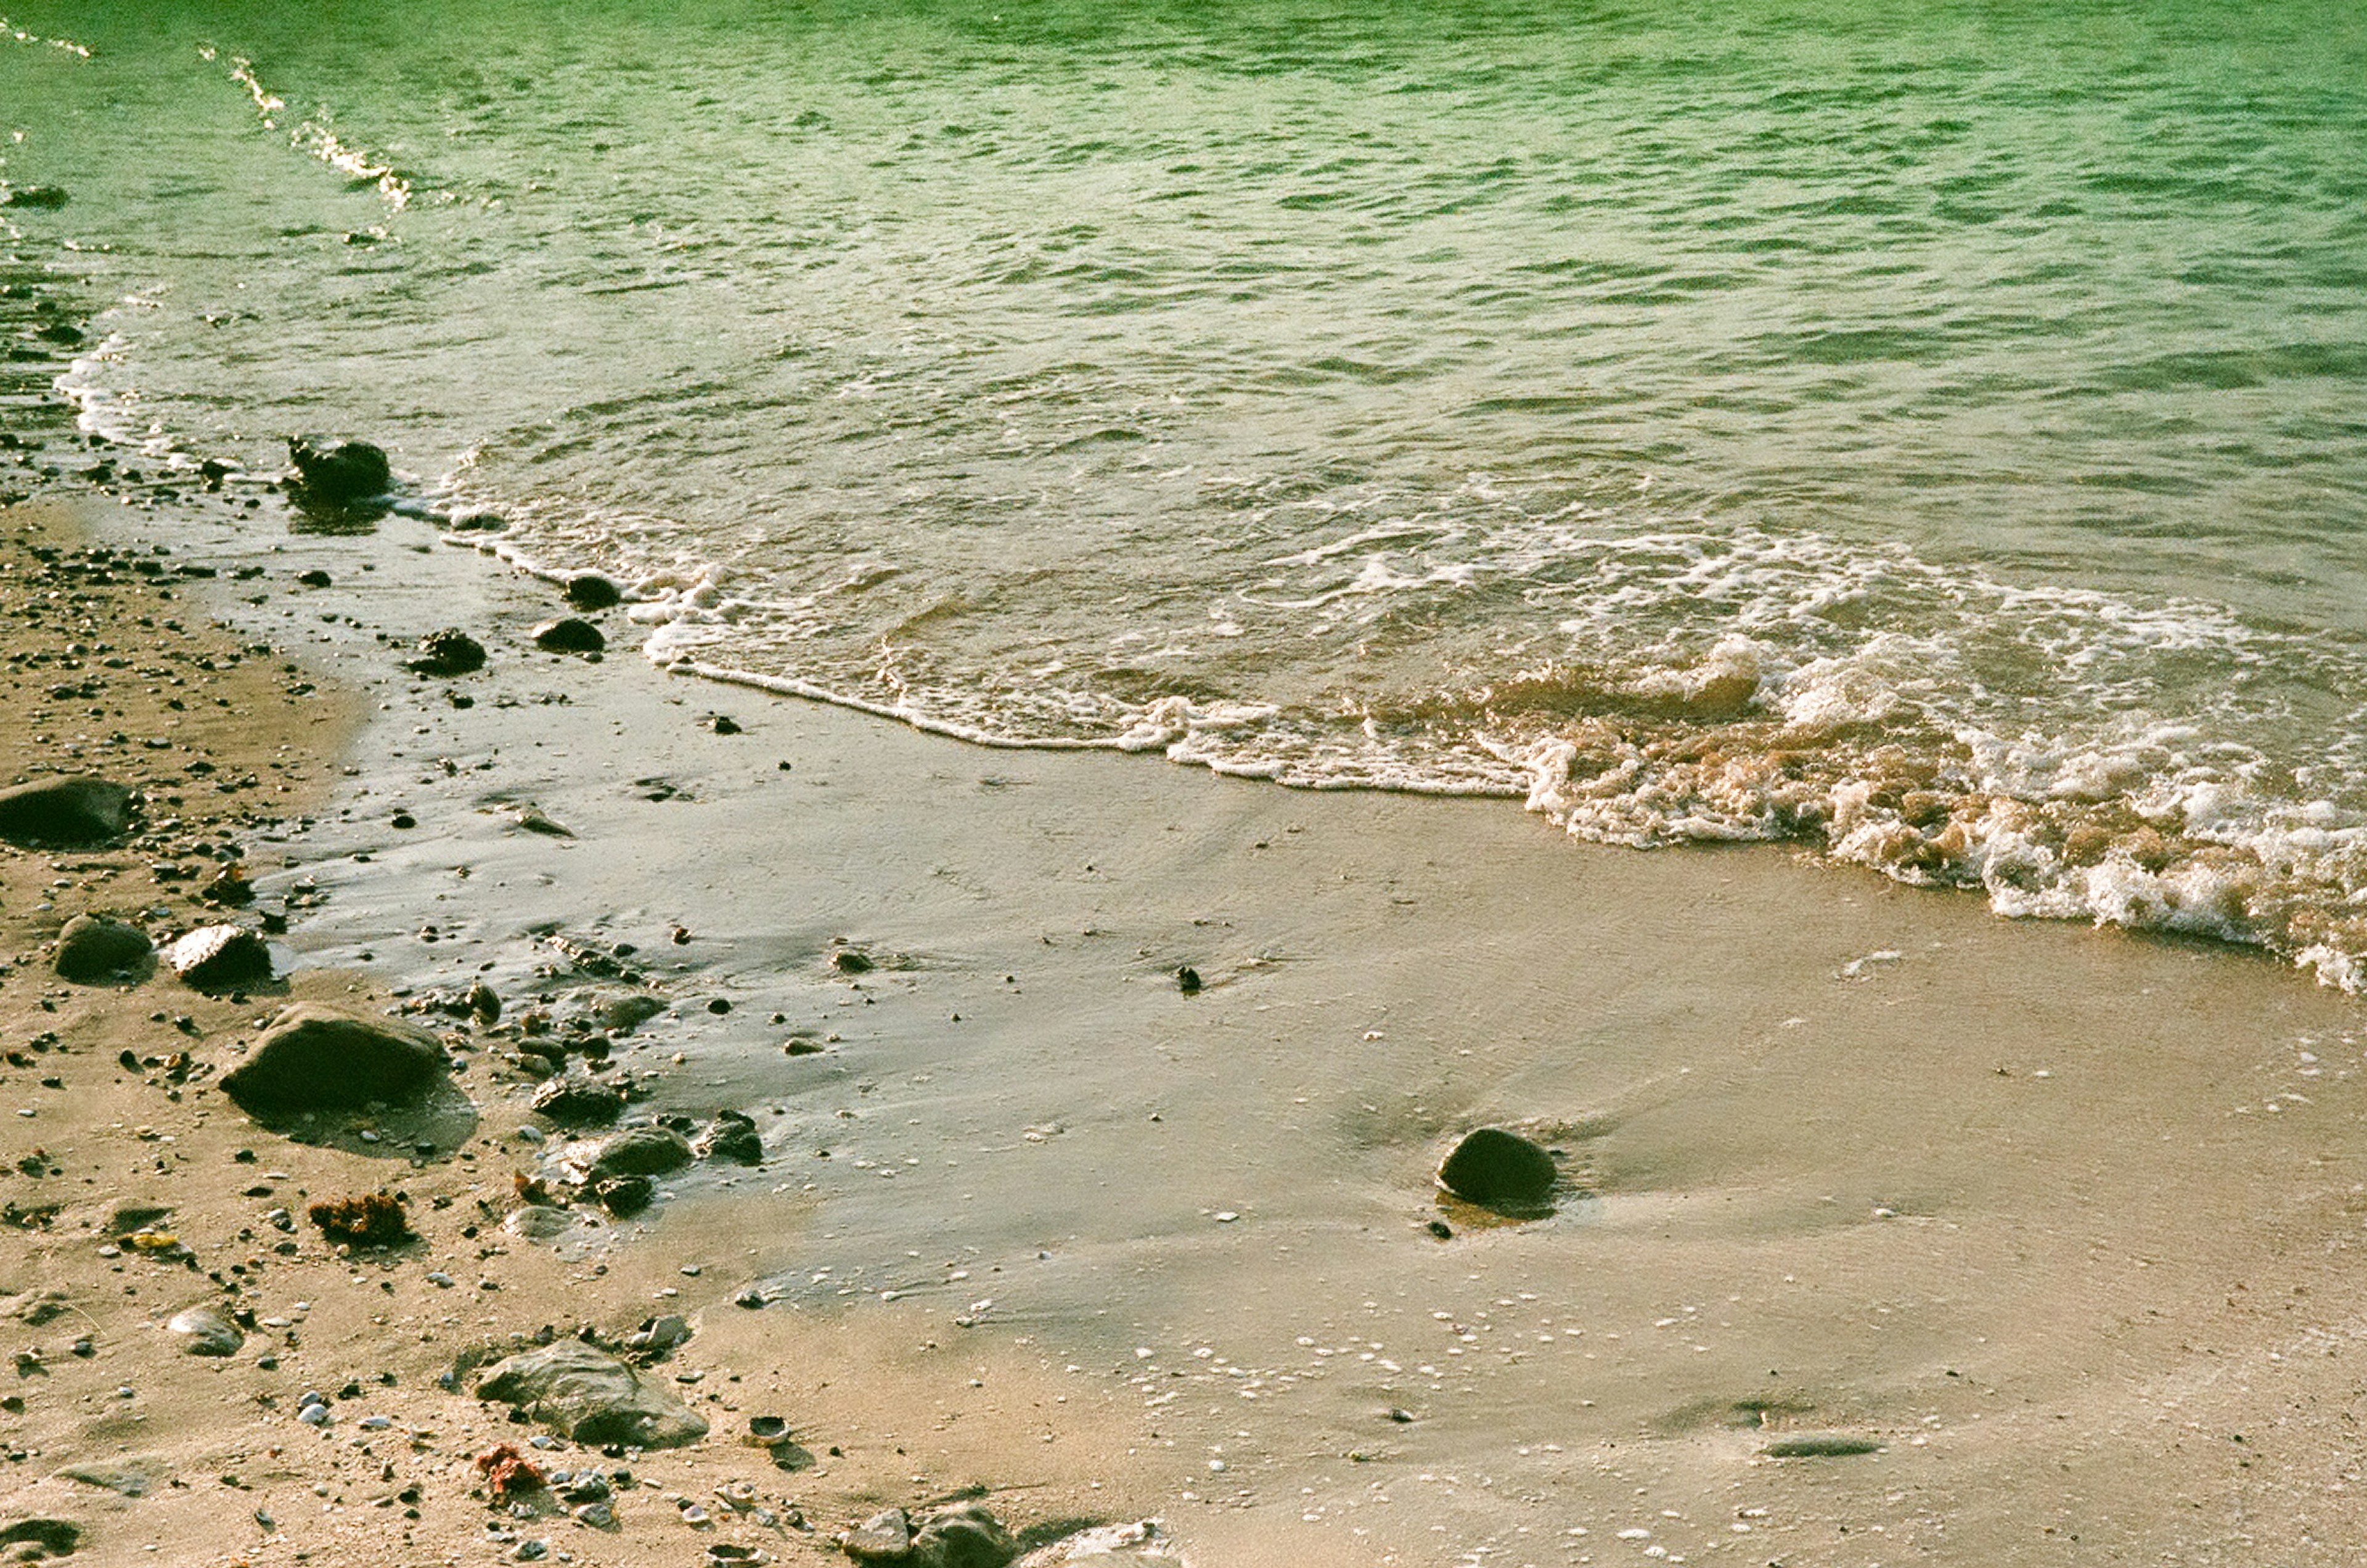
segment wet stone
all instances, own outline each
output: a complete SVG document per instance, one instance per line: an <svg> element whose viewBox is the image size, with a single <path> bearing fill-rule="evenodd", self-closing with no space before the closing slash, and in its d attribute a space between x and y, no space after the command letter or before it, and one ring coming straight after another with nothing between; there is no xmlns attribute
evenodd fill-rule
<svg viewBox="0 0 2367 1568"><path fill-rule="evenodd" d="M87 847L108 843L123 836L130 825L133 795L125 786L87 775L38 780L0 791L0 839L25 847Z"/></svg>
<svg viewBox="0 0 2367 1568"><path fill-rule="evenodd" d="M549 1079L533 1096L530 1106L534 1112L566 1127L606 1125L614 1122L625 1108L626 1097L621 1089L611 1084L590 1077L569 1075Z"/></svg>
<svg viewBox="0 0 2367 1568"><path fill-rule="evenodd" d="M289 457L297 470L296 488L304 501L337 508L379 498L391 488L392 475L385 451L367 442L345 442L327 449L302 436L289 440Z"/></svg>
<svg viewBox="0 0 2367 1568"><path fill-rule="evenodd" d="M753 1167L763 1160L762 1141L752 1118L739 1112L721 1111L700 1138L697 1151L707 1159Z"/></svg>
<svg viewBox="0 0 2367 1568"><path fill-rule="evenodd" d="M623 1176L658 1176L679 1170L693 1163L694 1151L685 1137L670 1128L643 1125L619 1133L602 1142L587 1173L594 1179Z"/></svg>
<svg viewBox="0 0 2367 1568"><path fill-rule="evenodd" d="M595 612L612 607L621 602L622 593L612 581L596 573L583 573L571 578L565 585L564 593L569 604L579 611Z"/></svg>
<svg viewBox="0 0 2367 1568"><path fill-rule="evenodd" d="M416 673L436 677L449 677L470 673L484 668L487 653L480 642L457 628L443 628L426 635L418 645L417 654L406 666Z"/></svg>
<svg viewBox="0 0 2367 1568"><path fill-rule="evenodd" d="M1510 1215L1532 1213L1547 1207L1558 1173L1550 1153L1528 1139L1500 1128L1481 1128L1466 1136L1448 1156L1438 1171L1438 1183L1450 1193L1478 1206Z"/></svg>
<svg viewBox="0 0 2367 1568"><path fill-rule="evenodd" d="M606 649L606 637L595 626L579 617L563 617L538 626L531 634L534 644L544 651L563 654L584 654L601 652Z"/></svg>
<svg viewBox="0 0 2367 1568"><path fill-rule="evenodd" d="M648 1449L683 1446L705 1436L708 1426L658 1384L646 1381L624 1362L578 1340L564 1340L507 1359L492 1368L476 1387L477 1398L526 1408L530 1419L575 1442L590 1445L621 1444Z"/></svg>
<svg viewBox="0 0 2367 1568"><path fill-rule="evenodd" d="M154 951L146 935L134 927L115 919L84 914L69 919L60 932L54 963L55 971L63 978L77 983L96 984L142 965Z"/></svg>

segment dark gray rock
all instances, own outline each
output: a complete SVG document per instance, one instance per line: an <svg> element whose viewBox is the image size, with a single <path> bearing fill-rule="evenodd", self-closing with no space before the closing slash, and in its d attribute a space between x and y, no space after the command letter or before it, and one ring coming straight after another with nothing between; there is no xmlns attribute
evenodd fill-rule
<svg viewBox="0 0 2367 1568"><path fill-rule="evenodd" d="M564 589L565 597L570 605L580 611L594 612L612 607L621 602L622 594L615 583L608 579L596 573L583 573L569 579Z"/></svg>
<svg viewBox="0 0 2367 1568"><path fill-rule="evenodd" d="M75 775L38 780L0 791L0 839L25 847L85 847L108 843L124 836L130 824L133 795L126 787L91 776Z"/></svg>
<svg viewBox="0 0 2367 1568"><path fill-rule="evenodd" d="M648 1449L680 1447L706 1436L708 1425L673 1397L661 1384L645 1380L625 1362L578 1340L564 1340L507 1359L492 1368L476 1387L476 1397L525 1408L529 1417L572 1441L592 1446L619 1444Z"/></svg>
<svg viewBox="0 0 2367 1568"><path fill-rule="evenodd" d="M187 1353L202 1357L227 1357L238 1352L245 1337L237 1324L220 1309L208 1303L187 1309L173 1317L166 1325L171 1332L187 1337Z"/></svg>
<svg viewBox="0 0 2367 1568"><path fill-rule="evenodd" d="M714 1122L702 1134L696 1146L703 1158L753 1167L763 1160L762 1142L753 1119L740 1112L727 1111L719 1112Z"/></svg>
<svg viewBox="0 0 2367 1568"><path fill-rule="evenodd" d="M533 1096L529 1107L536 1113L565 1127L604 1126L614 1122L626 1107L626 1096L618 1087L595 1078L568 1075L549 1079Z"/></svg>
<svg viewBox="0 0 2367 1568"><path fill-rule="evenodd" d="M82 1539L82 1527L72 1521L51 1517L29 1517L0 1528L0 1546L29 1545L53 1555L68 1555L75 1551Z"/></svg>
<svg viewBox="0 0 2367 1568"><path fill-rule="evenodd" d="M660 1176L678 1170L691 1164L695 1156L689 1142L679 1133L666 1127L642 1126L621 1131L602 1142L586 1172L593 1180L617 1176Z"/></svg>
<svg viewBox="0 0 2367 1568"><path fill-rule="evenodd" d="M442 628L423 637L418 647L418 656L408 661L407 667L417 673L436 677L450 677L475 672L486 664L486 651L481 643L457 628Z"/></svg>
<svg viewBox="0 0 2367 1568"><path fill-rule="evenodd" d="M654 1187L649 1176L629 1175L598 1179L590 1185L594 1198L606 1211L618 1217L628 1217L648 1208L654 1196Z"/></svg>
<svg viewBox="0 0 2367 1568"><path fill-rule="evenodd" d="M914 1568L1002 1568L1019 1554L1020 1543L982 1505L973 1502L944 1508L923 1521L913 1535L910 1561Z"/></svg>
<svg viewBox="0 0 2367 1568"><path fill-rule="evenodd" d="M260 935L235 925L224 924L200 928L181 937L164 951L164 961L185 983L203 991L227 990L270 980L274 968L268 945Z"/></svg>
<svg viewBox="0 0 2367 1568"><path fill-rule="evenodd" d="M299 475L293 486L303 502L333 507L345 507L380 498L391 490L393 477L384 450L364 442L346 442L326 449L305 437L294 437L289 441L289 455Z"/></svg>
<svg viewBox="0 0 2367 1568"><path fill-rule="evenodd" d="M606 638L597 626L581 617L569 616L545 623L533 629L532 639L538 648L549 652L566 654L585 654L605 651Z"/></svg>
<svg viewBox="0 0 2367 1568"><path fill-rule="evenodd" d="M247 1061L222 1077L221 1087L243 1109L268 1112L356 1109L373 1101L395 1102L420 1095L442 1077L447 1061L441 1043L424 1030L391 1020L362 1017L303 1002L286 1009L264 1030Z"/></svg>
<svg viewBox="0 0 2367 1568"><path fill-rule="evenodd" d="M1528 1139L1500 1128L1481 1128L1466 1136L1445 1158L1438 1172L1438 1183L1455 1196L1480 1207L1510 1215L1532 1213L1547 1207L1558 1173L1550 1153Z"/></svg>
<svg viewBox="0 0 2367 1568"><path fill-rule="evenodd" d="M54 961L56 974L74 983L96 984L141 966L154 951L147 937L136 928L118 920L84 914L69 919L60 932Z"/></svg>

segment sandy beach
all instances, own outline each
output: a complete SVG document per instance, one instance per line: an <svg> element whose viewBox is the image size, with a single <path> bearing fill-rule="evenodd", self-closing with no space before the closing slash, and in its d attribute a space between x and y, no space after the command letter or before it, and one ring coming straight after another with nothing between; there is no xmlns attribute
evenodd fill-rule
<svg viewBox="0 0 2367 1568"><path fill-rule="evenodd" d="M791 1562L846 1562L832 1538L882 1509L976 1496L1029 1540L1154 1515L1196 1563L2343 1562L2362 1533L2353 1415L2362 1323L2349 1280L2367 1204L2357 1004L2231 951L2027 923L1762 850L1645 855L1578 844L1500 803L1296 793L1114 755L983 750L855 715L670 676L633 656L622 609L601 662L532 649L559 590L393 517L367 537L309 537L230 511L177 519L175 552L158 557L134 510L37 504L6 513L6 778L99 773L145 796L135 836L92 853L7 850L0 1016L13 1099L1 1264L17 1356L0 1521L69 1520L88 1562L703 1562L719 1544ZM423 1153L368 1114L297 1142L236 1109L215 1082L291 998L409 1016L443 1032L475 1123L461 1145ZM631 1217L522 1202L568 1136L527 1106L552 1062L532 1048L622 986L659 1010L602 1039L634 1119L751 1117L763 1162L697 1164ZM711 1427L690 1447L607 1457L468 1395L484 1359L586 1327L611 1346L669 1313L692 1333L651 1370ZM49 943L79 912L116 912L154 936L284 911L277 980L210 996L155 968L133 984L73 985L53 975ZM1439 1196L1432 1174L1455 1136L1481 1124L1521 1130L1557 1154L1557 1213L1509 1224ZM626 1470L605 1527L549 1491L495 1498L474 1456L505 1441L546 1471ZM309 1201L400 1191L417 1241L341 1251L302 1218ZM420 637L448 625L484 642L484 672L439 680L403 668ZM195 1358L166 1320L206 1303L252 1320L236 1354ZM234 858L257 899L224 911L198 891ZM481 982L502 999L500 1022L438 1009Z"/></svg>

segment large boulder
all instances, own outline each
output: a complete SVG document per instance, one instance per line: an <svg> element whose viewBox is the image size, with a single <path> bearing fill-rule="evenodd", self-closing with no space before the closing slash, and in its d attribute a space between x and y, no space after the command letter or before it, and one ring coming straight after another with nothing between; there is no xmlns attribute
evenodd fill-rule
<svg viewBox="0 0 2367 1568"><path fill-rule="evenodd" d="M524 1408L529 1416L567 1439L591 1446L617 1444L646 1449L679 1447L696 1441L707 1434L708 1425L659 1384L643 1379L633 1368L599 1349L576 1340L564 1340L509 1358L493 1367L476 1387L476 1397Z"/></svg>
<svg viewBox="0 0 2367 1568"><path fill-rule="evenodd" d="M142 964L153 951L147 936L135 927L114 919L83 914L69 919L60 932L54 958L55 972L63 978L80 984L98 984Z"/></svg>
<svg viewBox="0 0 2367 1568"><path fill-rule="evenodd" d="M21 846L74 848L106 844L122 837L130 829L133 794L124 786L85 774L37 780L0 791L0 839Z"/></svg>
<svg viewBox="0 0 2367 1568"><path fill-rule="evenodd" d="M328 507L348 507L384 496L393 485L391 468L385 451L366 442L346 442L327 449L302 436L289 440L289 456L298 472L295 486L302 502Z"/></svg>
<svg viewBox="0 0 2367 1568"><path fill-rule="evenodd" d="M1475 1205L1508 1215L1532 1214L1547 1207L1558 1173L1550 1153L1529 1140L1501 1128L1481 1128L1467 1135L1445 1158L1437 1174L1439 1185L1453 1195Z"/></svg>
<svg viewBox="0 0 2367 1568"><path fill-rule="evenodd" d="M306 1002L285 1009L261 1033L248 1060L221 1077L222 1088L238 1104L251 1111L274 1112L356 1109L373 1101L395 1102L415 1096L431 1087L446 1070L447 1057L440 1043L426 1032L397 1021L353 1015Z"/></svg>

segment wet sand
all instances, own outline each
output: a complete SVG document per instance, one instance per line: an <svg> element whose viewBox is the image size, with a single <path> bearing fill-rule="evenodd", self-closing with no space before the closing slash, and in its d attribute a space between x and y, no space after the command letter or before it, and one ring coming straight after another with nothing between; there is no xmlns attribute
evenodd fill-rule
<svg viewBox="0 0 2367 1568"><path fill-rule="evenodd" d="M51 1064L11 1068L14 1161L39 1141L66 1169L10 1189L65 1195L47 1226L0 1231L0 1284L64 1290L75 1312L18 1334L43 1353L9 1422L5 1510L83 1519L88 1561L146 1561L202 1539L212 1561L485 1561L490 1520L589 1562L699 1562L708 1541L664 1496L707 1497L725 1533L787 1561L832 1561L828 1535L870 1511L979 1486L1015 1527L1160 1514L1200 1563L2342 1562L2361 1537L2353 1407L2363 1321L2348 1283L2367 1200L2357 1004L2237 953L1990 919L1974 900L1920 894L1766 850L1643 855L1573 843L1501 803L1296 794L1126 757L979 750L847 713L670 677L636 658L623 611L603 663L530 650L557 592L393 517L365 539L293 536L267 507L259 520L176 516L238 646L285 649L208 674L258 682L211 742L221 774L288 777L269 834L196 815L241 795L184 792L178 842L240 840L266 908L289 904L293 990L397 1008L483 979L504 998L504 1026L461 1035L480 1125L464 1158L422 1164L276 1138L210 1092L110 1066L126 1030L220 1063L266 1002L208 1002L164 976L119 992L56 982L36 945L85 902L194 910L134 852L116 870L8 852L9 1043L54 1029ZM663 1307L697 1329L669 1367L716 1423L704 1444L641 1460L620 1533L488 1512L468 1456L526 1429L436 1383L459 1349L550 1325L621 1330ZM521 1013L577 1008L617 947L668 1009L612 1045L653 1112L754 1116L764 1165L698 1168L636 1220L591 1219L538 1244L500 1227L553 1145L528 1128ZM1554 1218L1506 1225L1439 1201L1430 1177L1455 1134L1481 1123L1515 1126L1559 1151L1566 1190ZM384 1259L274 1253L273 1206L400 1180L425 1242ZM276 1370L177 1356L156 1326L235 1262L258 1313L289 1319ZM108 1205L165 1179L189 1265L98 1253ZM447 624L488 645L489 671L447 682L403 672L408 645ZM179 1479L129 1501L56 1472L153 1453ZM10 725L9 774L76 765L61 728ZM819 1463L782 1472L737 1434L778 1413ZM763 1527L713 1501L735 1479L814 1528ZM128 757L177 716L111 691ZM297 1393L364 1384L323 1434L295 1424ZM155 525L119 512L92 521L111 540ZM10 614L11 649L53 633Z"/></svg>

